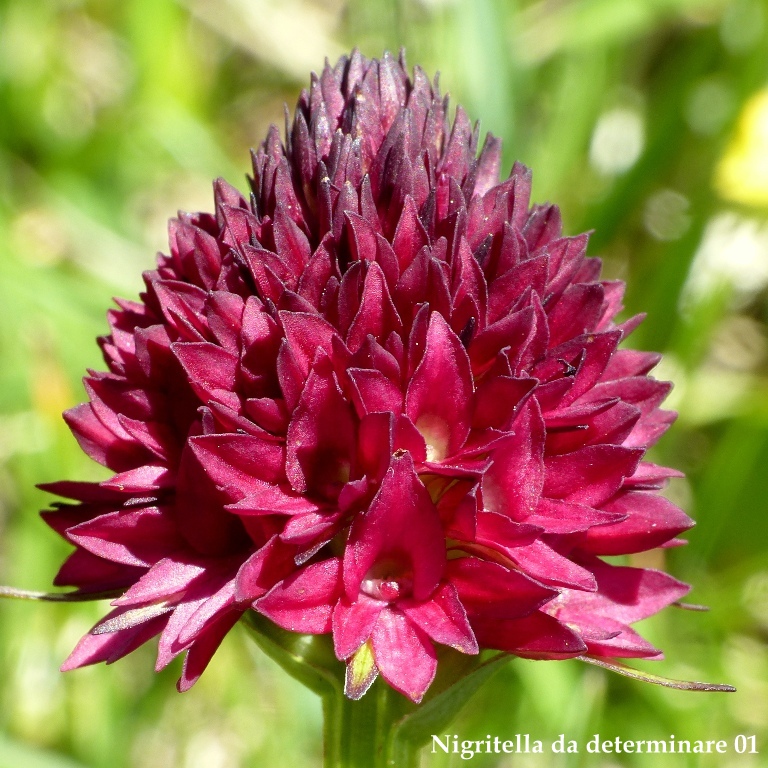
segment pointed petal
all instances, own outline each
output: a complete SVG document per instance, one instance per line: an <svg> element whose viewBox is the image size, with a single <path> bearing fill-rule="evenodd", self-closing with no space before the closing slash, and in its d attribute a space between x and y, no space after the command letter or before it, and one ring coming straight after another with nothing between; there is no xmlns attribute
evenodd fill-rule
<svg viewBox="0 0 768 768"><path fill-rule="evenodd" d="M331 631L333 610L341 595L342 590L340 576L341 562L337 557L307 566L278 584L263 597L259 598L254 605L256 609L280 626L291 631L313 634L323 634Z"/></svg>
<svg viewBox="0 0 768 768"><path fill-rule="evenodd" d="M545 474L544 454L545 440L545 426L535 398L530 398L521 408L512 426L514 434L502 442L492 453L493 462L483 477L482 488L485 509L503 514L517 521L524 521L536 508L544 486Z"/></svg>
<svg viewBox="0 0 768 768"><path fill-rule="evenodd" d="M533 578L546 584L561 587L566 587L593 592L597 589L597 583L592 572L560 554L541 540L538 540L529 545L508 550L507 554L520 569Z"/></svg>
<svg viewBox="0 0 768 768"><path fill-rule="evenodd" d="M437 661L434 649L427 635L400 612L388 609L382 612L377 621L372 634L372 642L375 661L382 675L392 687L399 691L416 703L420 702L424 694L434 678L437 665Z"/></svg>
<svg viewBox="0 0 768 768"><path fill-rule="evenodd" d="M625 477L631 476L636 469L644 451L612 445L597 445L583 448L568 454L545 458L546 476L543 493L550 498L561 499L598 508L614 494L622 484Z"/></svg>
<svg viewBox="0 0 768 768"><path fill-rule="evenodd" d="M630 624L653 615L683 597L690 590L689 586L660 571L623 566L612 566L596 558L590 558L584 561L596 577L598 589L592 593L567 591L564 595L565 608L557 610L557 615L566 621L570 611L585 615L601 615L610 617L625 624Z"/></svg>
<svg viewBox="0 0 768 768"><path fill-rule="evenodd" d="M374 626L380 614L387 606L385 602L361 594L354 602L349 601L345 596L340 599L333 613L332 624L335 654L340 659L347 659L370 637Z"/></svg>
<svg viewBox="0 0 768 768"><path fill-rule="evenodd" d="M127 565L148 567L174 552L184 550L185 546L174 521L168 510L156 507L149 507L144 509L111 512L68 529L67 538L94 554L109 560Z"/></svg>
<svg viewBox="0 0 768 768"><path fill-rule="evenodd" d="M293 557L294 548L284 544L277 536L273 536L267 543L245 561L239 569L235 581L235 601L239 603L249 603L262 596L280 580L287 577L295 568Z"/></svg>
<svg viewBox="0 0 768 768"><path fill-rule="evenodd" d="M619 555L645 551L657 547L693 526L694 522L681 510L664 497L647 491L629 491L618 494L602 508L606 511L626 515L625 521L590 529L584 542L579 546L592 554L607 555Z"/></svg>
<svg viewBox="0 0 768 768"><path fill-rule="evenodd" d="M316 496L336 498L341 488L349 479L351 464L355 446L355 423L351 408L341 392L329 362L325 360L323 365L316 366L310 373L288 428L286 459L286 473L293 489L300 493L310 491Z"/></svg>
<svg viewBox="0 0 768 768"><path fill-rule="evenodd" d="M189 690L200 677L224 638L240 617L241 613L237 611L231 611L221 617L213 624L197 639L188 651L184 662L182 674L177 684L177 688L181 692Z"/></svg>
<svg viewBox="0 0 768 768"><path fill-rule="evenodd" d="M537 611L523 618L501 620L497 619L473 618L472 625L481 647L493 648L531 659L564 659L582 655L587 651L587 647L578 634L550 616Z"/></svg>
<svg viewBox="0 0 768 768"><path fill-rule="evenodd" d="M135 606L169 599L182 592L206 571L204 561L197 563L169 557L161 560L157 563L145 574L123 595L112 604L120 606Z"/></svg>
<svg viewBox="0 0 768 768"><path fill-rule="evenodd" d="M456 452L465 442L471 424L473 386L469 363L464 347L441 315L432 312L428 328L424 355L409 384L406 399L406 414L424 436L427 443L427 458L431 461L439 461ZM440 392L439 399L434 396L436 391Z"/></svg>
<svg viewBox="0 0 768 768"><path fill-rule="evenodd" d="M488 618L519 618L532 612L551 599L557 592L534 581L519 571L507 568L499 564L472 557L465 557L448 561L447 578L456 587L460 600L470 615L479 615Z"/></svg>
<svg viewBox="0 0 768 768"><path fill-rule="evenodd" d="M419 627L435 642L449 646L465 654L477 654L479 650L478 645L468 621L466 612L452 584L443 583L435 591L429 600L421 602L410 600L402 600L398 602L398 607L412 623Z"/></svg>
<svg viewBox="0 0 768 768"><path fill-rule="evenodd" d="M61 666L61 671L68 671L100 662L113 663L137 648L159 633L167 620L166 616L159 616L147 622L119 632L97 635L88 634L83 637Z"/></svg>
<svg viewBox="0 0 768 768"><path fill-rule="evenodd" d="M258 491L258 481L273 483L280 480L283 472L285 449L280 444L251 435L233 434L213 434L189 438L188 444L209 478L217 486L222 488L231 487L239 490L241 496L247 495L252 486Z"/></svg>

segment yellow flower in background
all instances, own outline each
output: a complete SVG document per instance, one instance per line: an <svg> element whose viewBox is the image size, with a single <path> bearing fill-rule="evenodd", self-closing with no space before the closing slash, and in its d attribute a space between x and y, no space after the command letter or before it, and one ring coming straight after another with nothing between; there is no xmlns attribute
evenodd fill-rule
<svg viewBox="0 0 768 768"><path fill-rule="evenodd" d="M715 186L722 197L732 201L753 206L768 207L768 87L755 94L746 104L740 117L735 135L727 149L716 170Z"/></svg>

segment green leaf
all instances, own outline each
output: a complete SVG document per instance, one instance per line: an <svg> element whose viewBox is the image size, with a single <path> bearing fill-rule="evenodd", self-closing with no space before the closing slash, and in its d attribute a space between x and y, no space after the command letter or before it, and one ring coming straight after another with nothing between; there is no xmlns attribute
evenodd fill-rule
<svg viewBox="0 0 768 768"><path fill-rule="evenodd" d="M413 746L418 746L427 742L432 734L439 733L452 722L454 718L476 692L508 662L509 656L505 654L498 654L475 668L472 672L462 677L455 683L422 704L414 711L402 718L394 734L394 758L397 765L398 742L404 742Z"/></svg>
<svg viewBox="0 0 768 768"><path fill-rule="evenodd" d="M344 681L344 666L336 659L328 636L304 635L290 632L279 627L253 611L248 611L242 620L251 632L251 636L261 649L295 679L322 697L332 696L343 691Z"/></svg>
<svg viewBox="0 0 768 768"><path fill-rule="evenodd" d="M0 585L0 598L31 600L53 602L86 602L113 598L121 596L125 590L114 590L94 592L85 592L79 591L55 593L17 589L9 586ZM112 630L102 630L105 631L114 631Z"/></svg>
<svg viewBox="0 0 768 768"><path fill-rule="evenodd" d="M692 681L687 681L665 678L654 674L633 669L615 660L609 660L586 656L582 656L578 659L584 662L607 669L618 674L638 680L680 690L708 692L736 692L735 688L729 685L705 683Z"/></svg>

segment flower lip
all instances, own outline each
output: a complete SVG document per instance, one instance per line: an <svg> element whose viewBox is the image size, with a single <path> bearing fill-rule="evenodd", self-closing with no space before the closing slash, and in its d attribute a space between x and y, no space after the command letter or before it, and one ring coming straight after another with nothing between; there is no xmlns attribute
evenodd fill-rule
<svg viewBox="0 0 768 768"><path fill-rule="evenodd" d="M389 557L378 562L368 571L361 584L361 592L371 597L390 603L411 596L413 587L413 570L406 557Z"/></svg>

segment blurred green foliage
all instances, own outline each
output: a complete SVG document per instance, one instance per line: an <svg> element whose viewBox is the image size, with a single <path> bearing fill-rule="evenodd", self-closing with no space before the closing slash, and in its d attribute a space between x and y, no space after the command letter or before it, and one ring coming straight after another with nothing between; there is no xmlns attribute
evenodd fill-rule
<svg viewBox="0 0 768 768"><path fill-rule="evenodd" d="M549 742L561 733L584 744L593 733L626 739L725 739L756 733L760 752L768 752L768 503L768 89L768 3L760 0L68 0L0 0L0 582L45 590L68 549L35 515L49 500L33 485L63 477L93 479L101 472L80 453L59 415L85 397L79 381L86 367L102 366L96 344L112 294L135 296L155 251L165 246L165 221L178 210L211 210L210 179L222 175L242 187L248 151L295 100L310 71L357 44L370 57L405 46L409 63L440 74L443 88L505 142L505 167L520 159L534 169L534 198L559 202L569 233L594 229L590 253L604 257L607 275L628 280L627 311L649 313L631 344L666 352L657 375L677 383L670 404L681 418L656 450L655 458L687 472L669 491L698 521L687 548L645 558L694 584L691 600L713 606L709 614L669 610L642 629L669 658L648 668L673 677L729 682L740 688L735 695L692 694L651 687L572 662L512 662L478 695L453 730L463 738L524 733ZM57 667L104 606L72 605L0 604L0 768L231 768L261 765L320 765L320 705L250 645L244 633L232 632L199 685L182 697L174 691L175 668L155 676L151 649L143 648L111 669L101 666L61 676ZM476 756L474 766L647 766L648 755L587 755ZM764 755L734 755L654 757L653 766L759 766ZM424 766L461 765L460 757L427 754Z"/></svg>

